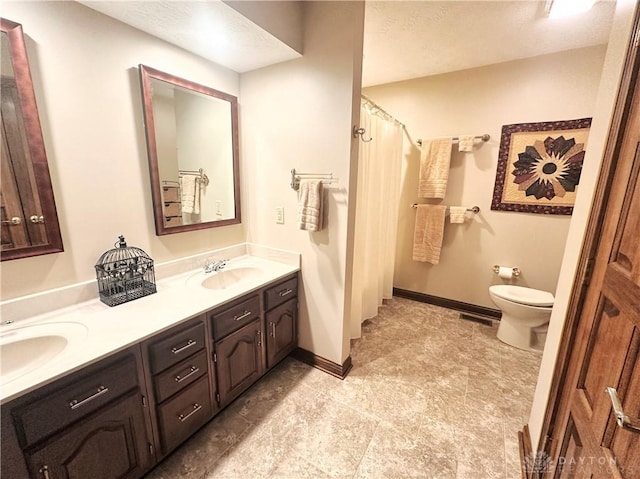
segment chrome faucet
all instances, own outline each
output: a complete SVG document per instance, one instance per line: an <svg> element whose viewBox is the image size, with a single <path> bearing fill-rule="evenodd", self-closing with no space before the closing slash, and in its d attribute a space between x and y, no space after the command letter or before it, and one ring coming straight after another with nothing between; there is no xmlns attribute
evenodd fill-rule
<svg viewBox="0 0 640 479"><path fill-rule="evenodd" d="M222 270L226 265L229 260L228 259L224 259L222 260L212 260L214 261L207 260L207 261L204 265L204 272L207 273L216 272Z"/></svg>

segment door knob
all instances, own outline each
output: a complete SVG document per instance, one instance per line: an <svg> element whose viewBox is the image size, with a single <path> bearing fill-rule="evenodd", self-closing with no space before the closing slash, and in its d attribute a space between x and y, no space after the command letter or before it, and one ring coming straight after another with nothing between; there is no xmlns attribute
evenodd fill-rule
<svg viewBox="0 0 640 479"><path fill-rule="evenodd" d="M32 223L44 223L44 218L43 216L33 215L29 218Z"/></svg>
<svg viewBox="0 0 640 479"><path fill-rule="evenodd" d="M640 433L640 421L636 419L630 419L625 413L619 400L616 389L611 387L606 387L605 391L609 396L611 401L614 414L616 417L616 421L618 426L624 429L639 433Z"/></svg>
<svg viewBox="0 0 640 479"><path fill-rule="evenodd" d="M7 224L17 225L21 224L21 218L19 217L13 217L9 220L4 220L0 223L5 224L9 223Z"/></svg>

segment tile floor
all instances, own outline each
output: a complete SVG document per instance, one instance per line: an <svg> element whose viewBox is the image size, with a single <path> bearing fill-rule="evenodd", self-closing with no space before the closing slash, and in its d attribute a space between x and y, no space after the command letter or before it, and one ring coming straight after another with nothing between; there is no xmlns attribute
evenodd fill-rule
<svg viewBox="0 0 640 479"><path fill-rule="evenodd" d="M541 355L517 350L495 339L496 328L459 319L457 312L400 298L393 298L380 308L379 315L363 324L363 337L352 344L353 368L347 378L342 381L290 358L286 359L147 475L146 479L230 479L421 478L520 479L517 433L527 421Z"/></svg>

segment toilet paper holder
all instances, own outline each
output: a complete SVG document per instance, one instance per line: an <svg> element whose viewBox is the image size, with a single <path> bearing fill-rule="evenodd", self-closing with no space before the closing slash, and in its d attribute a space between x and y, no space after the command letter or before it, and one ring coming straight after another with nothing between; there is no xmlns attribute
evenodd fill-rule
<svg viewBox="0 0 640 479"><path fill-rule="evenodd" d="M518 267L514 267L513 266L512 271L513 276L519 276L521 273L520 269ZM500 270L500 266L498 265L494 265L493 268L494 273L498 274Z"/></svg>

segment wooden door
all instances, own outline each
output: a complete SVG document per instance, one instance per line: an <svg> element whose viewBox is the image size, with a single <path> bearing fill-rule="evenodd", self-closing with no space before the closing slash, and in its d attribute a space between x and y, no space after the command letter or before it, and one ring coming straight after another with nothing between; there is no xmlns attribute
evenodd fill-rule
<svg viewBox="0 0 640 479"><path fill-rule="evenodd" d="M20 105L19 93L14 79L2 77L2 90L0 95L2 126L2 170L0 190L2 199L3 220L2 239L3 249L43 245L47 243L46 233L43 216L26 130L22 121L23 115ZM20 218L20 223L16 224L10 222L12 218Z"/></svg>
<svg viewBox="0 0 640 479"><path fill-rule="evenodd" d="M152 466L152 455L149 445L141 394L137 392L129 395L111 405L99 410L88 418L51 439L45 445L25 454L31 477L35 478L100 479L137 479Z"/></svg>
<svg viewBox="0 0 640 479"><path fill-rule="evenodd" d="M297 342L296 325L297 298L293 298L270 311L266 314L267 333L267 367L271 368L290 353L296 346Z"/></svg>
<svg viewBox="0 0 640 479"><path fill-rule="evenodd" d="M262 331L260 318L250 323L221 340L215 343L215 357L219 399L220 406L226 405L260 378L264 369L262 350Z"/></svg>
<svg viewBox="0 0 640 479"><path fill-rule="evenodd" d="M558 403L558 415L551 432L551 456L543 470L549 478L640 478L640 84L638 80L638 66L640 62L636 46L628 98L623 100L627 106L619 138L614 170L600 228L592 275L577 323L573 346L569 355L567 374ZM612 397L617 395L621 408L629 418L625 427L617 423Z"/></svg>

